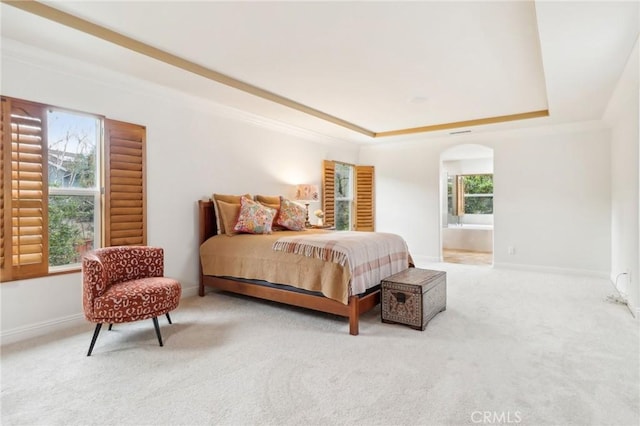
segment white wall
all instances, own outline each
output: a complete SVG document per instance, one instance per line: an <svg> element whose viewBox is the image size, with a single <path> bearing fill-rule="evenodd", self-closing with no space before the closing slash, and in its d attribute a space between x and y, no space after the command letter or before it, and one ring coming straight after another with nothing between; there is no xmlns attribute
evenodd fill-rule
<svg viewBox="0 0 640 426"><path fill-rule="evenodd" d="M476 174L489 174L493 173L493 158L473 158L454 160L443 160L443 169L448 172L449 175Z"/></svg>
<svg viewBox="0 0 640 426"><path fill-rule="evenodd" d="M56 56L3 39L2 52L2 94L72 109L105 115L110 118L145 125L147 129L147 156L148 244L162 246L165 250L165 274L180 279L184 291L193 295L198 278L197 218L196 201L213 193L252 193L293 195L293 185L300 183L320 183L322 159L331 159L356 163L358 148L348 143L333 146L262 127L221 115L225 110L214 104L73 60ZM2 312L0 328L4 343L28 335L37 335L47 327L82 318L80 273L6 283L0 285L0 295Z"/></svg>
<svg viewBox="0 0 640 426"><path fill-rule="evenodd" d="M493 230L490 228L482 228L477 225L472 225L468 227L442 227L442 249L465 250L477 252L493 253Z"/></svg>
<svg viewBox="0 0 640 426"><path fill-rule="evenodd" d="M640 306L639 200L639 150L638 146L639 136L639 91L640 57L637 41L623 73L610 100L605 113L605 120L612 126L611 166L612 170L611 219L611 236L612 240L611 263L611 277L621 294L627 297L632 310L638 317ZM618 275L626 272L626 275Z"/></svg>
<svg viewBox="0 0 640 426"><path fill-rule="evenodd" d="M579 272L595 272L607 276L610 269L610 163L609 130L594 131L526 137L504 142L496 146L494 160L496 181L494 195L495 204L494 225L495 264L510 264L533 265ZM515 255L507 255L507 247L515 247Z"/></svg>
<svg viewBox="0 0 640 426"><path fill-rule="evenodd" d="M178 278L188 292L193 292L198 280L196 200L214 192L229 193L247 192L273 194L292 192L292 184L319 181L322 158L376 166L376 226L379 231L397 232L405 238L415 259L440 260L440 154L449 147L465 143L478 143L494 149L495 211L495 265L607 274L630 265L633 285L628 289L630 300L638 306L638 243L638 146L637 73L634 100L612 100L613 131L574 127L415 139L411 142L363 147L359 152L353 145L325 145L306 138L246 123L216 105L82 63L21 46L3 39L1 94L94 113L147 126L148 156L148 243L166 248L166 274ZM82 319L80 276L76 274L4 283L0 287L1 320L0 329L4 344L16 336L36 335L52 325ZM507 255L507 246L515 246L515 255ZM633 156L635 164L626 163Z"/></svg>
<svg viewBox="0 0 640 426"><path fill-rule="evenodd" d="M537 129L506 132L468 134L463 136L423 137L411 142L373 146L361 149L360 163L376 165L376 230L400 233L407 241L415 259L436 260L440 258L440 203L439 184L440 154L450 147L465 143L481 144L494 149L494 265L607 275L610 269L610 136L608 130L586 125L561 126L553 129ZM515 255L507 255L508 246L515 247Z"/></svg>

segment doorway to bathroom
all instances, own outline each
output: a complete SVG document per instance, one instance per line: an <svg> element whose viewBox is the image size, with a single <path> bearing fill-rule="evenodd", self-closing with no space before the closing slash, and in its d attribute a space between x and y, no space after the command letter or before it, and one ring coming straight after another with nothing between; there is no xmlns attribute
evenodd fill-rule
<svg viewBox="0 0 640 426"><path fill-rule="evenodd" d="M441 236L442 258L443 262L481 265L491 265L493 261L493 230L494 226L493 205L493 149L480 145L465 144L452 147L441 154L442 200L441 204L442 228Z"/></svg>

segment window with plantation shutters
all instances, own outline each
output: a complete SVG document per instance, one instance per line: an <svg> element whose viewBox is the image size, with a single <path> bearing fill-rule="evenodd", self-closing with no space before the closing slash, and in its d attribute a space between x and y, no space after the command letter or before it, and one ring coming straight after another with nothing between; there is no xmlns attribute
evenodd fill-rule
<svg viewBox="0 0 640 426"><path fill-rule="evenodd" d="M374 166L359 166L335 161L325 160L323 164L322 182L323 204L323 209L325 213L325 224L335 226L337 230L375 231L374 204Z"/></svg>
<svg viewBox="0 0 640 426"><path fill-rule="evenodd" d="M108 120L98 115L78 112L3 96L0 127L0 282L39 277L54 273L79 271L82 256L86 251L103 246L146 244L145 148L146 130L143 126Z"/></svg>
<svg viewBox="0 0 640 426"><path fill-rule="evenodd" d="M106 167L105 174L105 246L130 245L146 245L146 219L145 174L144 166L145 150L145 128L134 124L105 120L105 148L106 154L105 163Z"/></svg>

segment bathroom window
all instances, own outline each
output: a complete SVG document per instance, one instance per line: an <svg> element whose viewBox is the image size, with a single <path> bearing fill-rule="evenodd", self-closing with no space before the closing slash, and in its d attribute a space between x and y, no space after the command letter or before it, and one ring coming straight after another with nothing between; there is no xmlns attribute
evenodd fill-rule
<svg viewBox="0 0 640 426"><path fill-rule="evenodd" d="M458 215L467 214L493 214L493 174L478 174L476 175L459 175L456 180L457 186L457 194L462 194L457 199L458 206L457 207Z"/></svg>

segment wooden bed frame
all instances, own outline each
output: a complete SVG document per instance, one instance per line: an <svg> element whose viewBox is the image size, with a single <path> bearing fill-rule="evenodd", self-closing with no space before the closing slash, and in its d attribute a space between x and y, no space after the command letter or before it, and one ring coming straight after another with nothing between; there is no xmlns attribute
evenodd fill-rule
<svg viewBox="0 0 640 426"><path fill-rule="evenodd" d="M366 313L380 303L380 290L378 289L363 296L350 296L347 305L326 297L292 291L285 289L276 288L225 278L204 275L200 263L200 272L199 295L204 297L205 291L205 286L258 298L287 304L328 313L349 318L349 331L351 335L359 335L359 318L360 314ZM217 228L213 200L199 200L199 246L210 237L217 235Z"/></svg>

